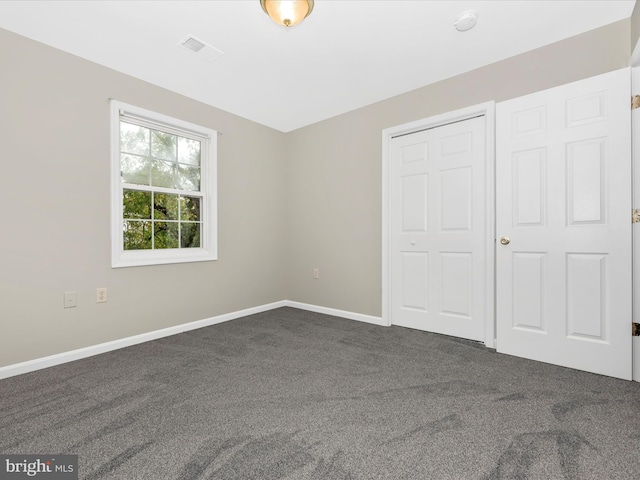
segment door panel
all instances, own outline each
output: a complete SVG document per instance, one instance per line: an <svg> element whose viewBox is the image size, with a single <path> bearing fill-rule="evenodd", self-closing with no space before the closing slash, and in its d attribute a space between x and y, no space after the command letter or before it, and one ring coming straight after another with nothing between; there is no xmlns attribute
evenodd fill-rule
<svg viewBox="0 0 640 480"><path fill-rule="evenodd" d="M513 267L513 312L512 327L542 333L546 333L543 314L545 310L544 294L547 289L545 284L546 280L546 271L545 267L546 253L514 253L512 257Z"/></svg>
<svg viewBox="0 0 640 480"><path fill-rule="evenodd" d="M426 174L417 174L415 175L408 175L402 178L402 184L401 188L402 192L402 232L426 232L427 224L427 199L428 177Z"/></svg>
<svg viewBox="0 0 640 480"><path fill-rule="evenodd" d="M478 340L484 340L485 322L485 234L486 230L485 199L485 117L480 117L394 138L391 142L391 265L391 320L393 324Z"/></svg>
<svg viewBox="0 0 640 480"><path fill-rule="evenodd" d="M589 339L606 341L605 334L608 329L606 323L606 315L604 310L605 296L604 288L606 276L606 255L593 254L567 254L567 337L577 338L581 337Z"/></svg>
<svg viewBox="0 0 640 480"><path fill-rule="evenodd" d="M440 313L459 317L469 319L472 313L471 308L473 301L472 294L473 290L472 279L472 274L473 270L471 253L440 253L441 271L440 277L442 297Z"/></svg>
<svg viewBox="0 0 640 480"><path fill-rule="evenodd" d="M444 170L440 174L441 230L445 231L450 230L468 231L472 229L471 220L472 169L468 167Z"/></svg>
<svg viewBox="0 0 640 480"><path fill-rule="evenodd" d="M428 272L429 268L428 253L422 252L404 252L401 254L402 262L402 273L403 275L401 284L402 290L402 308L407 309L419 310L424 312L428 312Z"/></svg>
<svg viewBox="0 0 640 480"><path fill-rule="evenodd" d="M530 151L516 152L513 156L513 191L514 197L513 202L514 226L541 226L545 224L546 220L546 149L535 149Z"/></svg>
<svg viewBox="0 0 640 480"><path fill-rule="evenodd" d="M500 352L627 379L631 378L631 219L629 71L618 71L497 104L496 210L497 346ZM510 242L500 243L500 237L508 237Z"/></svg>
<svg viewBox="0 0 640 480"><path fill-rule="evenodd" d="M604 178L605 157L604 138L572 143L567 146L567 190L569 221L570 225L594 223L604 224L606 211L604 201L607 193Z"/></svg>

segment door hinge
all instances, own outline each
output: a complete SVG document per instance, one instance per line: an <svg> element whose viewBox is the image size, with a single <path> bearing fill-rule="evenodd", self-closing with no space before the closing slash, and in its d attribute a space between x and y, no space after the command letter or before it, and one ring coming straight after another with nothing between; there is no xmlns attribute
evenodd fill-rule
<svg viewBox="0 0 640 480"><path fill-rule="evenodd" d="M631 98L631 109L633 110L640 107L640 95L636 95L632 97Z"/></svg>
<svg viewBox="0 0 640 480"><path fill-rule="evenodd" d="M632 336L640 336L640 323L632 323Z"/></svg>
<svg viewBox="0 0 640 480"><path fill-rule="evenodd" d="M632 212L632 223L640 223L640 209L633 209Z"/></svg>

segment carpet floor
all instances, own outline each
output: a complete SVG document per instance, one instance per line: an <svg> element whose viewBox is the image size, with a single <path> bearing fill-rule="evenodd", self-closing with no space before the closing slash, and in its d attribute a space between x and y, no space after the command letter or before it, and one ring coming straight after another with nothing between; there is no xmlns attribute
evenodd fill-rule
<svg viewBox="0 0 640 480"><path fill-rule="evenodd" d="M498 354L473 342L397 327L387 328L290 308L281 308L0 381L0 454L78 454L80 479L162 480L167 479L287 479L291 480L394 479L640 479L640 384Z"/></svg>

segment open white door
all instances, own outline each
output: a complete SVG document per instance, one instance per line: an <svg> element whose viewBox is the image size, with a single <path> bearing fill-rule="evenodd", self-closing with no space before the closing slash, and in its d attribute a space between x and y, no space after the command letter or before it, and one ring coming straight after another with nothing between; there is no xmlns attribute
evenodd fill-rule
<svg viewBox="0 0 640 480"><path fill-rule="evenodd" d="M496 214L497 348L499 352L625 379L631 379L631 301L632 297L631 266L631 205L630 73L624 69L497 104L496 115Z"/></svg>

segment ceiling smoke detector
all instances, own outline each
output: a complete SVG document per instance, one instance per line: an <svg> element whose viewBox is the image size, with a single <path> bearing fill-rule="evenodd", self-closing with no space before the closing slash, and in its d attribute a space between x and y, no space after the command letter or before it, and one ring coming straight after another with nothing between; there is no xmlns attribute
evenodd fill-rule
<svg viewBox="0 0 640 480"><path fill-rule="evenodd" d="M467 31L473 28L477 23L478 17L478 13L473 10L469 10L463 12L459 14L454 24L455 27L458 31L463 32Z"/></svg>

